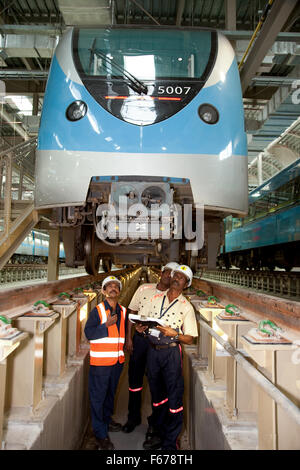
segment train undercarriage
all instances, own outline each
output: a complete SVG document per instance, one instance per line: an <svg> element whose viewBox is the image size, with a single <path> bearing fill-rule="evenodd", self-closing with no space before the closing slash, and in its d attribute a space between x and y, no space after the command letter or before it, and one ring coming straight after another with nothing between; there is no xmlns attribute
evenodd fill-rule
<svg viewBox="0 0 300 470"><path fill-rule="evenodd" d="M300 267L300 241L295 242L266 246L252 249L226 253L221 254L218 258L218 265L227 269L234 266L243 270L248 269L252 269L256 270L265 269L272 271L277 267L289 271L294 267Z"/></svg>
<svg viewBox="0 0 300 470"><path fill-rule="evenodd" d="M215 267L217 254L221 236L223 214L201 208L194 208L192 194L189 182L185 184L156 181L136 181L127 177L126 180L109 183L92 181L85 206L72 206L53 209L52 225L60 227L66 258L66 266L74 267L84 265L87 273L94 274L98 272L101 260L104 271L110 271L112 264L121 266L134 265L149 265L158 267L171 260L190 265L194 271L208 266Z"/></svg>

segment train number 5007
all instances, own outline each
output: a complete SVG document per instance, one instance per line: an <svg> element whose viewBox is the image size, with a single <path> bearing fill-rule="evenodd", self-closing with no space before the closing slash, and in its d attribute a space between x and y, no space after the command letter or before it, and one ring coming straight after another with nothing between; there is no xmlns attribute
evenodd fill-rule
<svg viewBox="0 0 300 470"><path fill-rule="evenodd" d="M191 88L192 87L187 87L175 86L177 87L169 86L159 86L158 88L158 92L159 94L163 94L166 93L171 95L172 94L182 95L183 94L187 95Z"/></svg>

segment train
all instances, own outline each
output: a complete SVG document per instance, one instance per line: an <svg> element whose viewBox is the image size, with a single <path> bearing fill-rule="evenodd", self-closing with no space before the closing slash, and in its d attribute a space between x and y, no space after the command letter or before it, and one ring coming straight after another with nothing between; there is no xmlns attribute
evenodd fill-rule
<svg viewBox="0 0 300 470"><path fill-rule="evenodd" d="M218 261L219 266L229 268L234 266L243 269L264 269L273 270L277 267L287 271L300 266L300 159L298 159L249 193L249 212L245 218L235 218L230 216L225 219L225 244L221 247L221 251Z"/></svg>
<svg viewBox="0 0 300 470"><path fill-rule="evenodd" d="M216 30L185 28L124 26L114 26L71 28L61 39L53 56L46 87L38 137L36 156L35 208L49 210L52 226L59 227L64 245L67 266L83 265L89 274L97 273L101 259L104 270L109 270L112 263L119 265L149 265L158 266L171 260L189 264L193 269L215 263L222 234L222 220L227 214L244 215L248 209L248 196L247 141L244 126L244 114L239 74L233 49L226 37Z"/></svg>
<svg viewBox="0 0 300 470"><path fill-rule="evenodd" d="M49 244L49 236L47 233L36 230L32 230L26 237L19 246L15 252L12 256L9 261L10 264L45 264L48 262ZM63 243L60 243L59 252L59 258L60 262L63 262L65 257Z"/></svg>

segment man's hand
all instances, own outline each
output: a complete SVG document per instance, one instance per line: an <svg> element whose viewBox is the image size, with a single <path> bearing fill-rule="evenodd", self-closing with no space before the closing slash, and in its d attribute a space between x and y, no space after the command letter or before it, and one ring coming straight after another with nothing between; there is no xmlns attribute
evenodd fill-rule
<svg viewBox="0 0 300 470"><path fill-rule="evenodd" d="M171 337L175 337L178 333L176 330L170 327L157 326L156 328L165 336Z"/></svg>
<svg viewBox="0 0 300 470"><path fill-rule="evenodd" d="M128 353L132 354L133 350L133 342L131 337L126 339L124 348Z"/></svg>
<svg viewBox="0 0 300 470"><path fill-rule="evenodd" d="M178 333L180 336L180 343L186 344L190 344L189 345L193 343L193 336L187 335L185 335L181 333L179 333L175 330L170 327L166 327L158 326L156 328L160 331L161 331L163 335L170 337L175 337Z"/></svg>
<svg viewBox="0 0 300 470"><path fill-rule="evenodd" d="M112 315L114 316L109 315L109 316L105 324L106 324L106 327L112 326L112 325L116 324L118 317L118 315Z"/></svg>
<svg viewBox="0 0 300 470"><path fill-rule="evenodd" d="M148 327L149 326L146 326L140 323L136 323L135 328L138 333L142 333L146 331Z"/></svg>

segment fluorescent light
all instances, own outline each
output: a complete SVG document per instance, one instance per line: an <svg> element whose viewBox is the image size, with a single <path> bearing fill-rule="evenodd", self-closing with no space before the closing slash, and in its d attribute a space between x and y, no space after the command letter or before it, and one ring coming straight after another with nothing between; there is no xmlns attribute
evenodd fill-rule
<svg viewBox="0 0 300 470"><path fill-rule="evenodd" d="M5 96L6 100L11 100L19 110L20 114L27 115L32 115L32 112L33 106L31 102L27 96L21 95L7 95L9 96Z"/></svg>

